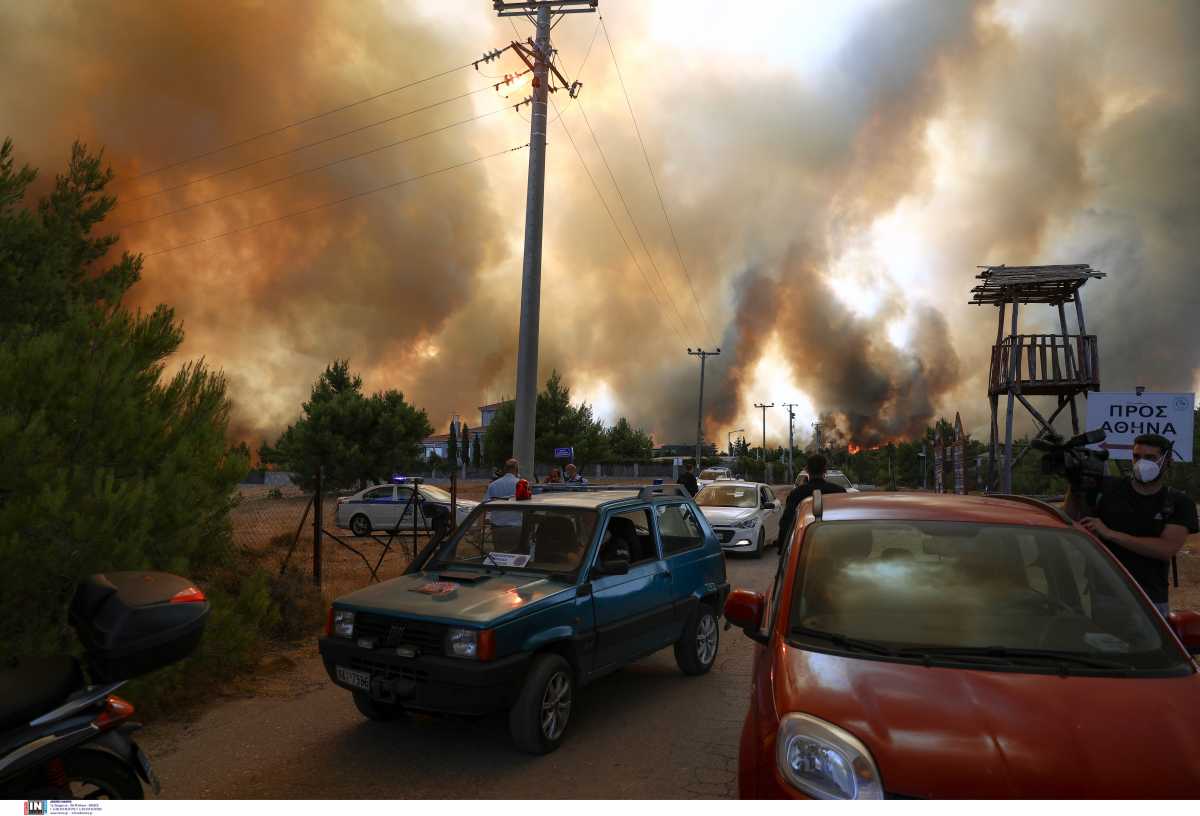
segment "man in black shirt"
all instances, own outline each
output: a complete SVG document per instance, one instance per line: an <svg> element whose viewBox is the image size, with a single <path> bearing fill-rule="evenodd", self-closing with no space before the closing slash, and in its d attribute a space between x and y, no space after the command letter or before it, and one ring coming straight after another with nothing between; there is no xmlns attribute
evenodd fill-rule
<svg viewBox="0 0 1200 816"><path fill-rule="evenodd" d="M1133 448L1133 472L1130 478L1106 477L1094 504L1094 515L1083 518L1080 523L1100 539L1135 579L1163 615L1168 613L1168 566L1172 558L1182 547L1188 535L1200 531L1195 503L1186 495L1166 486L1164 478L1170 463L1170 442L1163 436L1148 434L1136 438Z"/></svg>
<svg viewBox="0 0 1200 816"><path fill-rule="evenodd" d="M827 464L824 455L816 454L809 457L805 468L809 477L806 483L793 489L787 496L785 510L780 520L779 535L776 544L781 554L784 550L784 546L790 539L798 505L818 490L825 494L846 492L843 487L825 480Z"/></svg>
<svg viewBox="0 0 1200 816"><path fill-rule="evenodd" d="M693 473L693 463L689 462L684 465L684 473L680 474L677 483L683 485L690 495L695 496L699 490L699 486L696 477Z"/></svg>

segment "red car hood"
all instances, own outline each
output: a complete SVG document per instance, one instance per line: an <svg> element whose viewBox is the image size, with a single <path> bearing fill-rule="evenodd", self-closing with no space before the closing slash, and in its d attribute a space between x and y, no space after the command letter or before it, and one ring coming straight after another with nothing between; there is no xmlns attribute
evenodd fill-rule
<svg viewBox="0 0 1200 816"><path fill-rule="evenodd" d="M1066 677L917 666L807 652L781 644L773 662L778 673L774 680L776 712L803 712L838 725L863 741L873 754L887 792L900 795L937 798L1200 798L1200 675L1172 678L1122 678Z"/></svg>

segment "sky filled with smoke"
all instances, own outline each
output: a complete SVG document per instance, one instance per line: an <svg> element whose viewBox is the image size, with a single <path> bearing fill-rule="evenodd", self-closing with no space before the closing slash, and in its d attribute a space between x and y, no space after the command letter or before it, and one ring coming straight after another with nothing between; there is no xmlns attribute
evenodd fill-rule
<svg viewBox="0 0 1200 816"><path fill-rule="evenodd" d="M1200 56L1192 44L1200 24L1196 3L868 0L858 4L767 3L751 17L728 4L604 1L601 9L690 278L685 277L643 160L605 35L593 15L568 16L554 32L563 71L585 85L578 102L556 93L549 134L540 367L543 381L553 367L607 419L624 414L666 443L694 436L698 364L685 348L722 346L706 376L706 436L721 445L734 427L758 443L759 402L796 402L801 439L818 416L856 442L870 443L917 432L935 416L961 411L969 430L985 434L987 364L996 310L966 305L978 264L1088 263L1110 275L1084 289L1089 329L1100 335L1102 384L1109 389L1193 390L1200 372L1200 324L1191 313L1200 296ZM0 136L13 136L19 159L44 169L43 184L62 167L74 138L104 149L117 174L121 247L148 254L136 304L171 303L185 324L185 357L203 357L230 375L237 435L257 444L293 420L315 377L333 358L348 357L370 389L399 388L441 428L455 412L476 423L476 406L513 392L527 153L518 151L215 240L181 245L522 145L528 140L528 109L503 111L525 93L501 94L470 68L162 172L139 176L167 164L465 63L515 37L484 1L261 4L119 0L100 14L84 3L2 4L0 22L9 45L0 59ZM768 411L768 439L786 434L786 413ZM523 67L508 55L481 68L493 75ZM594 190L589 171L637 259L632 259ZM1027 310L1030 330L1053 314L1045 307ZM601 157L606 158L637 226L631 224ZM486 87L484 91L405 116L401 114Z"/></svg>

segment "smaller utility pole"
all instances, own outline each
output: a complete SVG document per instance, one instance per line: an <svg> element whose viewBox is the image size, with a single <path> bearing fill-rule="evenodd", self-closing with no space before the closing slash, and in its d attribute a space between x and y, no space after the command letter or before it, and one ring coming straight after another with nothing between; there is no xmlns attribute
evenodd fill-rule
<svg viewBox="0 0 1200 816"><path fill-rule="evenodd" d="M820 453L822 445L822 424L819 422L811 424L814 430L814 436L816 452Z"/></svg>
<svg viewBox="0 0 1200 816"><path fill-rule="evenodd" d="M761 404L755 403L754 407L762 409L762 436L761 461L766 462L765 436L765 412L767 408L775 407L775 403L767 404Z"/></svg>
<svg viewBox="0 0 1200 816"><path fill-rule="evenodd" d="M695 457L696 469L700 468L703 440L703 400L705 365L708 356L719 356L721 352L719 347L712 352L701 349L686 349L689 355L699 357L701 363L697 430L696 453Z"/></svg>
<svg viewBox="0 0 1200 816"><path fill-rule="evenodd" d="M788 409L788 418L789 426L788 437L787 476L788 484L792 484L795 478L794 471L794 452L793 429L795 413L793 409L798 404L790 404L786 403L782 405Z"/></svg>

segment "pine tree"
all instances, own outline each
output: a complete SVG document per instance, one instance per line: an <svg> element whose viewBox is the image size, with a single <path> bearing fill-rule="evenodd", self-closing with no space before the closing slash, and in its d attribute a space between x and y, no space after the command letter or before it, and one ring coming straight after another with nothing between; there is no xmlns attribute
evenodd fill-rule
<svg viewBox="0 0 1200 816"><path fill-rule="evenodd" d="M11 140L0 146L0 402L0 595L0 655L56 651L62 647L62 617L73 586L84 576L101 570L156 568L200 579L230 556L230 511L236 485L249 468L243 447L232 447L226 437L230 407L224 376L199 362L183 362L169 378L164 369L181 344L184 335L170 308L161 304L148 313L130 311L121 301L140 276L142 257L115 253L116 235L93 235L116 202L104 192L112 176L98 156L76 143L68 167L36 209L25 206L24 198L37 173L29 168L15 169Z"/></svg>

